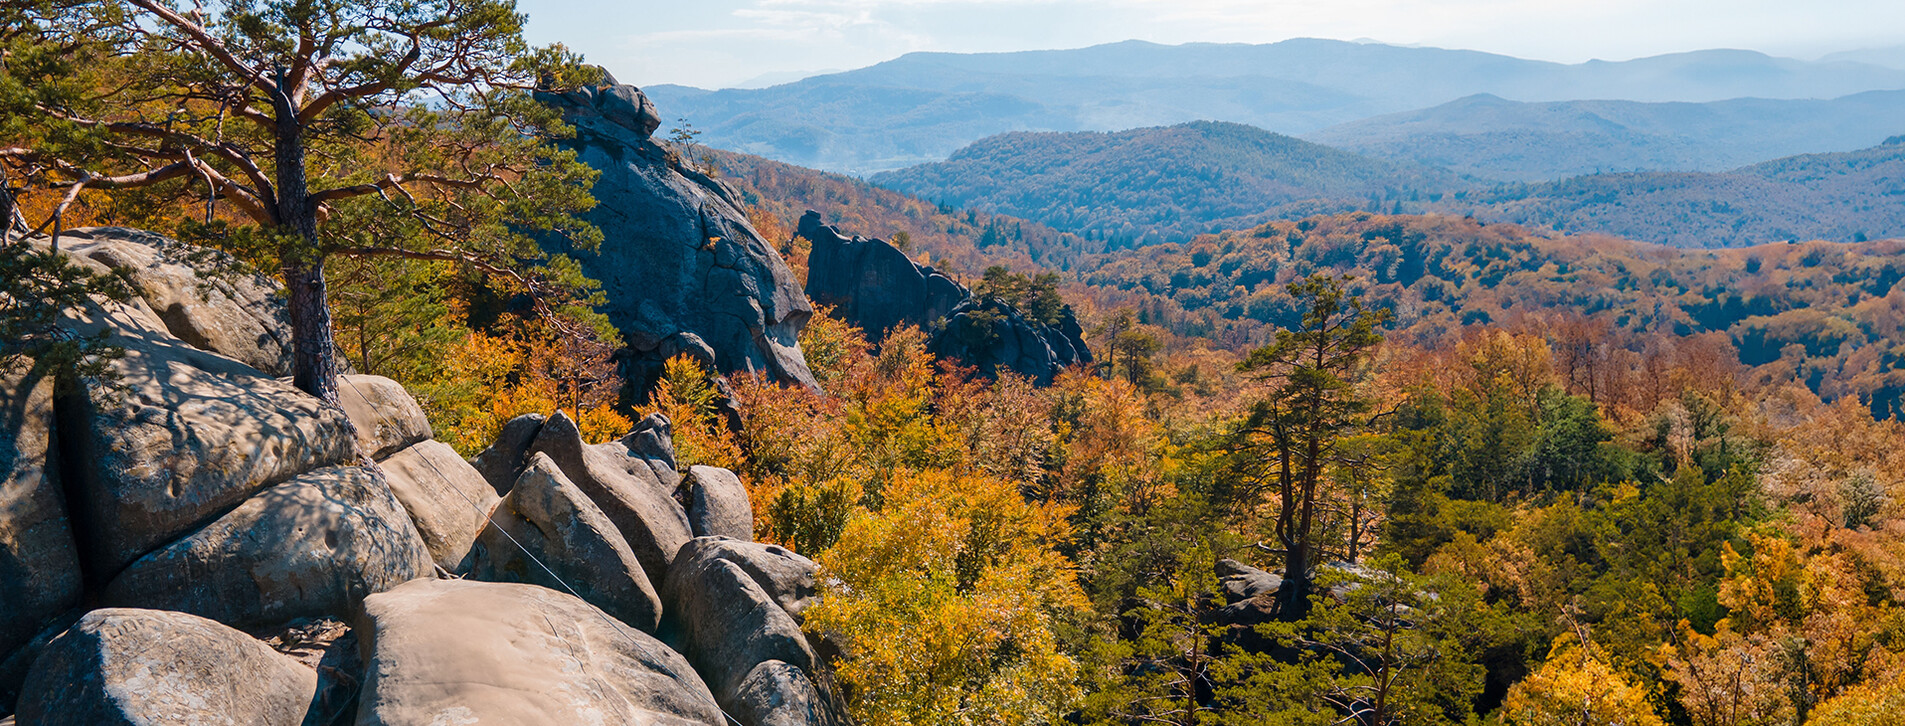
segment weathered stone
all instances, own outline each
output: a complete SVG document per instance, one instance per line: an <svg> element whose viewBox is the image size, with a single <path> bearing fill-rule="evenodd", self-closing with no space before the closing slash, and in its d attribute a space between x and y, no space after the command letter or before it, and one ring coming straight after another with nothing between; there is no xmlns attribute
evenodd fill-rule
<svg viewBox="0 0 1905 726"><path fill-rule="evenodd" d="M981 376L996 377L1000 371L1010 370L1031 379L1037 385L1048 385L1068 366L1091 363L1090 351L1081 338L1082 332L1068 308L1062 312L1058 327L1048 326L1028 318L1015 307L993 297L973 297L955 307L929 343L928 349L938 358L954 360L975 367Z"/></svg>
<svg viewBox="0 0 1905 726"><path fill-rule="evenodd" d="M352 447L343 413L240 362L193 348L165 332L142 301L129 303L69 310L62 325L83 336L110 329L109 343L124 347L125 356L111 363L117 382L85 381L77 393L56 400L67 490L75 495L68 503L85 567L94 578L107 578L138 557L210 521L266 487L305 472L347 460Z"/></svg>
<svg viewBox="0 0 1905 726"><path fill-rule="evenodd" d="M354 467L338 467L311 472L264 491L211 524L137 561L106 587L103 597L109 604L189 612L241 627L277 623L300 617L349 616L364 597L432 571L429 552L397 500L369 470Z"/></svg>
<svg viewBox="0 0 1905 726"><path fill-rule="evenodd" d="M428 726L436 724L483 723L565 726L576 724L633 724L725 726L723 718L706 686L682 657L647 634L621 624L585 602L567 594L532 585L425 579L414 581L366 599L357 630L369 663L358 712L358 726Z"/></svg>
<svg viewBox="0 0 1905 726"><path fill-rule="evenodd" d="M693 534L697 537L719 536L730 537L740 540L751 540L753 536L753 515L746 488L734 473L726 469L698 465L690 468L681 485Z"/></svg>
<svg viewBox="0 0 1905 726"><path fill-rule="evenodd" d="M778 660L769 660L756 665L737 687L726 708L732 717L743 726L820 726L847 722L836 715L841 711L829 705L829 700L804 671L794 666Z"/></svg>
<svg viewBox="0 0 1905 726"><path fill-rule="evenodd" d="M54 436L53 380L24 371L0 377L0 658L27 643L49 620L78 602L82 587L79 558L66 513Z"/></svg>
<svg viewBox="0 0 1905 726"><path fill-rule="evenodd" d="M665 414L655 412L645 417L634 426L630 433L624 436L621 441L632 453L659 461L671 470L678 467L676 453L672 438L672 423Z"/></svg>
<svg viewBox="0 0 1905 726"><path fill-rule="evenodd" d="M484 530L472 555L471 578L495 582L523 582L574 593L625 623L652 634L657 628L662 608L658 596L635 554L601 510L542 453L535 453L520 478L489 519L496 527Z"/></svg>
<svg viewBox="0 0 1905 726"><path fill-rule="evenodd" d="M995 297L977 295L930 267L920 265L883 240L849 237L822 223L818 212L808 211L801 219L796 233L812 242L806 291L814 302L835 306L835 314L865 330L870 340L879 341L891 328L904 324L934 331L928 347L935 356L975 367L982 376L994 377L1008 369L1033 380L1037 385L1049 385L1064 368L1092 362L1080 325L1066 306L1051 326L1032 319L1013 306Z"/></svg>
<svg viewBox="0 0 1905 726"><path fill-rule="evenodd" d="M833 306L833 314L862 328L872 342L879 342L890 329L905 323L928 330L972 294L966 287L928 266L920 265L883 240L847 236L822 222L819 212L808 210L799 221L796 234L812 243L805 292L813 302Z"/></svg>
<svg viewBox="0 0 1905 726"><path fill-rule="evenodd" d="M1232 603L1266 594L1274 594L1281 588L1282 582L1281 576L1244 564L1233 559L1225 558L1217 561L1214 566L1214 572L1219 577L1228 601Z"/></svg>
<svg viewBox="0 0 1905 726"><path fill-rule="evenodd" d="M594 502L616 527L641 563L651 582L664 580L677 551L694 536L685 514L672 497L672 490L665 488L644 463L632 462L628 449L620 444L585 445L574 421L560 411L546 421L529 450L546 454L566 477Z"/></svg>
<svg viewBox="0 0 1905 726"><path fill-rule="evenodd" d="M598 253L574 255L587 275L602 282L607 303L602 309L628 345L629 379L640 389L652 383L666 357L682 352L703 351L720 371L757 373L780 381L816 387L798 346L798 335L812 311L793 274L772 245L750 225L735 194L715 180L683 164L645 131L659 120L635 88L610 84L585 93L541 94L543 101L562 110L578 134L565 144L577 152L579 160L602 172L591 192L600 203L585 216L605 234Z"/></svg>
<svg viewBox="0 0 1905 726"><path fill-rule="evenodd" d="M525 414L514 418L504 424L495 442L471 460L472 464L490 484L498 496L506 494L522 471L527 450L544 423L545 417L540 414Z"/></svg>
<svg viewBox="0 0 1905 726"><path fill-rule="evenodd" d="M360 374L339 376L339 402L354 427L359 451L375 460L380 460L411 445L432 438L433 432L427 418L414 398L398 383L386 377Z"/></svg>
<svg viewBox="0 0 1905 726"><path fill-rule="evenodd" d="M678 561L685 563L701 563L684 565L683 575L713 559L723 559L737 564L777 604L797 621L801 620L804 611L819 600L817 566L812 560L780 546L716 536L695 538L678 553Z"/></svg>
<svg viewBox="0 0 1905 726"><path fill-rule="evenodd" d="M96 227L63 231L61 249L72 256L88 259L125 273L137 292L163 322L169 332L192 346L237 360L271 376L287 376L293 372L293 350L285 300L278 282L263 275L239 272L233 258L219 251L191 246L146 231L116 227Z"/></svg>
<svg viewBox="0 0 1905 726"><path fill-rule="evenodd" d="M794 616L779 603L784 599L795 601L797 609L805 606L786 580L793 570L813 564L782 548L719 538L699 538L685 547L665 586L669 617L679 629L686 654L728 712L737 711L745 682L758 664L780 660L808 674L817 667L817 658Z"/></svg>
<svg viewBox="0 0 1905 726"><path fill-rule="evenodd" d="M459 569L499 498L481 474L446 444L436 441L423 441L387 457L378 464L392 493L403 506L437 565L450 572Z"/></svg>
<svg viewBox="0 0 1905 726"><path fill-rule="evenodd" d="M26 724L92 726L124 724L128 726L257 724L263 726L297 726L303 719L317 686L317 674L247 635L203 618L183 613L133 609L108 609L91 611L71 629L51 642L35 663L21 695L19 719Z"/></svg>

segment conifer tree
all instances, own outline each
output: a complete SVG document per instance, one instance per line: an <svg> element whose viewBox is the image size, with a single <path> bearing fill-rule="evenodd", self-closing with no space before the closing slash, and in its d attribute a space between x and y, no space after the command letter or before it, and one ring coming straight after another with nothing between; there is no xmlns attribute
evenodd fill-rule
<svg viewBox="0 0 1905 726"><path fill-rule="evenodd" d="M6 5L0 87L0 155L15 185L58 193L59 201L35 229L57 235L65 211L89 189L140 189L192 213L180 231L216 238L226 247L278 267L287 290L298 388L335 402L336 360L324 265L334 255L446 260L482 271L536 300L541 311L586 314L565 291L584 288L573 261L544 258L535 240L540 235L568 236L588 250L601 235L573 214L594 204L588 193L593 172L548 141L568 131L556 112L534 101L535 90L595 80L562 48L530 48L521 37L525 18L510 0L238 0L205 7L160 0L25 0Z"/></svg>

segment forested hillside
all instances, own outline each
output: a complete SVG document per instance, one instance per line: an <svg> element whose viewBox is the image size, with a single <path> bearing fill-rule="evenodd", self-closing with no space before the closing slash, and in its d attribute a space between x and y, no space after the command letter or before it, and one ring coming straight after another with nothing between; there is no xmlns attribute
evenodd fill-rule
<svg viewBox="0 0 1905 726"><path fill-rule="evenodd" d="M1026 218L1125 248L1185 239L1199 233L1250 226L1269 219L1357 208L1460 186L1456 177L1435 169L1379 161L1235 123L1197 122L1175 126L1108 133L1013 133L986 138L954 154L948 161L874 175L872 182L923 198Z"/></svg>
<svg viewBox="0 0 1905 726"><path fill-rule="evenodd" d="M1853 152L1804 155L1774 160L1722 173L1679 173L1657 172L1592 175L1543 184L1506 186L1430 207L1571 232L1597 232L1683 247L1728 247L1816 239L1845 242L1905 236L1905 136L1897 136L1878 146Z"/></svg>

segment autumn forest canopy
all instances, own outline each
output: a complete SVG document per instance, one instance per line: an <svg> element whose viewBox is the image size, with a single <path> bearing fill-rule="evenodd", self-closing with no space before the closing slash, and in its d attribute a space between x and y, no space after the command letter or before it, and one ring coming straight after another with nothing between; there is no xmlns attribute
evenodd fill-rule
<svg viewBox="0 0 1905 726"><path fill-rule="evenodd" d="M830 670L823 686L862 724L1182 724L1606 726L1857 726L1896 723L1905 695L1905 240L1801 241L1712 250L1556 230L1573 186L1492 198L1528 227L1441 207L1404 187L1450 183L1449 174L1215 124L1065 139L1068 165L1042 166L1032 135L999 136L947 162L867 181L702 145L695 130L566 49L526 44L521 13L507 0L360 3L276 0L189 7L160 0L0 3L0 374L42 370L71 386L103 385L126 350L59 330L63 314L150 294L135 281L61 260L75 229L130 226L174 238L168 253L272 280L288 312L291 385L335 405L340 372L389 377L415 396L438 442L476 458L524 414L567 415L588 445L615 442L664 414L678 468L722 467L744 485L755 537L816 561L818 597L798 625ZM869 331L832 306L776 298L813 278L816 240L798 232L805 211L971 293L984 345L1004 346L995 330L1078 328L1090 361L1039 377L944 355L947 317ZM735 364L725 341L666 337L623 321L616 294L707 268L741 277L762 323L742 345L801 356L809 382L750 357ZM675 227L695 230L688 272L616 249ZM604 157L672 185L695 204L633 206ZM1230 157L1192 170L1237 192L1225 199L1167 173L1212 152ZM1382 204L1306 207L1293 189L1306 183ZM657 277L584 274L610 261ZM1149 142L1143 178L1119 154ZM1049 198L1015 197L1012 184L1046 185ZM956 185L979 204L948 203Z"/></svg>

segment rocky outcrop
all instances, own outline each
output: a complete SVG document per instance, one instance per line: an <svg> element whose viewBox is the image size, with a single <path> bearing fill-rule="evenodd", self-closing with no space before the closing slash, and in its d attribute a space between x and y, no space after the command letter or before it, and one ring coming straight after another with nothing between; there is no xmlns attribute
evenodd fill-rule
<svg viewBox="0 0 1905 726"><path fill-rule="evenodd" d="M119 227L96 227L63 231L61 245L66 252L124 273L143 302L161 319L169 333L194 347L231 358L277 378L292 374L293 354L285 302L274 279L239 270L236 261L224 253L188 245L149 232Z"/></svg>
<svg viewBox="0 0 1905 726"><path fill-rule="evenodd" d="M574 589L575 594L632 627L651 633L658 627L662 608L653 585L621 534L596 505L566 477L547 456L538 452L490 518L494 526L483 533L473 554L469 576L482 581L531 583L558 590Z"/></svg>
<svg viewBox="0 0 1905 726"><path fill-rule="evenodd" d="M53 382L47 378L22 371L0 376L0 658L30 641L53 617L79 602L82 587L78 553L67 517L59 475L54 436Z"/></svg>
<svg viewBox="0 0 1905 726"><path fill-rule="evenodd" d="M514 418L504 424L495 442L469 461L500 496L506 494L522 471L527 450L540 431L546 419L542 414L525 414Z"/></svg>
<svg viewBox="0 0 1905 726"><path fill-rule="evenodd" d="M1029 318L1024 313L997 297L979 296L933 268L916 263L885 241L848 236L822 223L818 212L808 211L801 219L796 233L812 243L806 292L815 303L833 306L837 316L865 330L869 339L878 342L896 325L913 325L931 333L929 348L937 356L975 367L982 376L993 377L1008 369L1046 386L1066 367L1091 363L1092 358L1081 328L1068 306L1051 326Z"/></svg>
<svg viewBox="0 0 1905 726"><path fill-rule="evenodd" d="M347 617L364 597L431 572L431 555L398 501L370 470L355 467L336 467L306 473L256 496L211 524L135 562L108 585L103 598L110 604L190 612L228 624L254 626L325 615Z"/></svg>
<svg viewBox="0 0 1905 726"><path fill-rule="evenodd" d="M377 462L388 488L407 513L436 565L448 571L458 571L485 525L487 514L495 508L499 497L480 473L445 443L426 439Z"/></svg>
<svg viewBox="0 0 1905 726"><path fill-rule="evenodd" d="M679 490L693 533L697 537L721 536L750 541L753 537L753 515L746 488L733 472L715 467L693 466L683 480Z"/></svg>
<svg viewBox="0 0 1905 726"><path fill-rule="evenodd" d="M830 723L835 709L828 708L814 677L821 663L799 627L799 617L814 597L814 563L781 547L708 536L694 540L682 550L664 588L671 618L677 623L686 652L725 710L747 726L784 723Z"/></svg>
<svg viewBox="0 0 1905 726"><path fill-rule="evenodd" d="M847 236L822 222L819 212L807 211L798 222L797 234L811 242L806 293L813 302L834 307L833 314L862 328L872 342L879 342L889 330L905 323L925 329L952 313L953 309L972 295L968 288L933 268L916 263L903 252L882 240Z"/></svg>
<svg viewBox="0 0 1905 726"><path fill-rule="evenodd" d="M93 610L46 647L22 689L20 723L50 726L145 726L150 724L298 726L303 720L317 687L317 673L241 632L206 619L182 613L134 609Z"/></svg>
<svg viewBox="0 0 1905 726"><path fill-rule="evenodd" d="M651 136L660 119L642 93L611 78L602 86L538 95L541 100L563 111L578 133L568 144L583 162L602 172L592 191L599 204L586 217L605 234L599 251L571 251L587 275L600 281L608 302L603 310L626 340L625 372L630 381L643 388L658 375L661 361L681 353L693 355L723 372L751 372L792 384L816 387L796 341L812 310L786 263L749 223L734 193L712 178L688 167Z"/></svg>
<svg viewBox="0 0 1905 726"><path fill-rule="evenodd" d="M353 448L343 413L250 366L191 346L166 332L142 301L70 311L64 326L83 336L107 330L110 344L124 347L125 357L110 363L117 380L84 380L75 394L60 398L57 408L66 489L77 498L67 503L79 525L75 533L89 572L96 578L108 577L142 555L206 523L265 488L305 472L347 461Z"/></svg>
<svg viewBox="0 0 1905 726"><path fill-rule="evenodd" d="M644 458L636 456L619 442L594 445L585 444L574 421L559 411L544 423L528 451L545 455L606 514L642 564L651 582L664 579L679 548L693 537L687 517Z"/></svg>
<svg viewBox="0 0 1905 726"><path fill-rule="evenodd" d="M91 381L58 396L45 381L0 377L0 634L0 725L17 709L21 723L337 723L354 712L360 725L464 722L720 724L726 721L700 673L719 673L722 699L745 725L840 723L823 664L805 647L797 619L816 595L814 564L779 548L717 537L689 547L696 530L747 535L747 490L730 471L695 466L683 483L666 417L649 416L619 441L588 445L567 415L519 418L472 464L435 440L418 404L393 381L347 376L344 407L325 406L255 367L181 339L146 303L170 293L151 292L122 304L103 301L69 313L61 324L79 336L102 332L126 350L115 381ZM681 570L673 609L657 586ZM669 611L695 626L693 637L677 637ZM81 263L104 271L107 263L75 255Z"/></svg>
<svg viewBox="0 0 1905 726"><path fill-rule="evenodd" d="M1027 318L1016 308L994 297L972 297L955 307L929 342L929 349L938 358L956 360L976 368L981 376L996 377L1000 371L1010 370L1029 378L1039 385L1049 385L1066 367L1091 363L1091 354L1082 339L1082 330L1068 308L1063 311L1057 326L1049 326Z"/></svg>
<svg viewBox="0 0 1905 726"><path fill-rule="evenodd" d="M705 685L683 657L648 635L626 626L574 596L531 585L421 579L367 599L356 627L369 663L357 714L359 726L430 726L436 724L485 723L564 726L572 724L636 724L725 726L723 716Z"/></svg>

